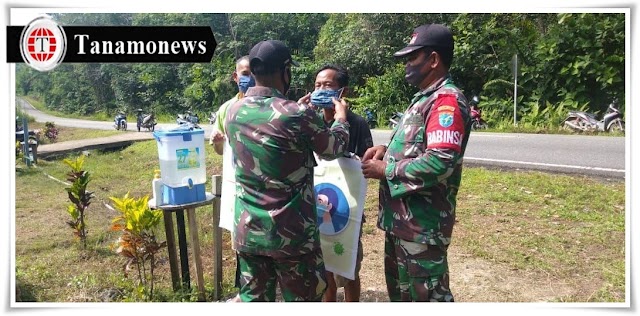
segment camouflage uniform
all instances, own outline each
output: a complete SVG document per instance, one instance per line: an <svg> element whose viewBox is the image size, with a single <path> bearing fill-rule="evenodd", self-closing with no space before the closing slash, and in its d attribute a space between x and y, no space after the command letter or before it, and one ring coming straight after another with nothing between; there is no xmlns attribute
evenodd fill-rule
<svg viewBox="0 0 640 316"><path fill-rule="evenodd" d="M392 137L383 160L387 162L385 172L386 180L381 181L378 227L386 231L385 252L385 271L390 299L394 301L454 301L449 286L447 258L447 248L450 243L455 217L456 197L461 179L463 157L470 131L470 117L466 99L448 75L415 95Z"/></svg>
<svg viewBox="0 0 640 316"><path fill-rule="evenodd" d="M325 270L321 255L319 233L316 221L315 198L313 178L314 157L313 152L326 159L332 159L343 155L347 145L349 124L344 120L336 120L330 129L311 108L286 99L277 89L256 86L249 89L243 98L228 108L226 120L226 135L232 149L236 166L237 196L235 206L235 220L234 243L240 257L241 275L240 297L243 301L258 300L274 300L273 294L277 277L283 291L286 300L319 300L326 289Z"/></svg>

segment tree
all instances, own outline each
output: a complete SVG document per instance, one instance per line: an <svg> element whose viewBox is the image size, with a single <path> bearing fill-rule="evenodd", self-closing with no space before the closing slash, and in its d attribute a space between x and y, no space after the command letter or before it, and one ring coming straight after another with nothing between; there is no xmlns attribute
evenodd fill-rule
<svg viewBox="0 0 640 316"><path fill-rule="evenodd" d="M528 69L527 83L536 82L536 92L544 100L555 103L570 99L578 104L589 104L589 111L603 111L614 98L624 101L625 29L625 20L624 14L561 13L557 15L557 23L550 26L548 34L539 41L534 53L536 69Z"/></svg>

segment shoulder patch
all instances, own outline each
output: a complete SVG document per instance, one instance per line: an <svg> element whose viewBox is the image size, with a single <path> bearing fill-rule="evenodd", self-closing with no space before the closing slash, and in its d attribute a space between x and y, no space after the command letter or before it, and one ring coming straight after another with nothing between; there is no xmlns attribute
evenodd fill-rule
<svg viewBox="0 0 640 316"><path fill-rule="evenodd" d="M427 124L427 148L442 148L451 149L457 152L461 152L461 147L465 132L464 125L458 104L456 95L444 93L438 96L433 105L431 112L431 117Z"/></svg>

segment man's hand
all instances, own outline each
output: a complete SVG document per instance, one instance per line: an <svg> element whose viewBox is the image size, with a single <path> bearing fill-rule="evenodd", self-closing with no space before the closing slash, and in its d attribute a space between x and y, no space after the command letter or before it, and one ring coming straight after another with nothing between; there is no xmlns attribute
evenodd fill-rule
<svg viewBox="0 0 640 316"><path fill-rule="evenodd" d="M385 180L385 170L387 163L380 160L376 160L370 159L367 161L362 163L361 167L363 174L365 178Z"/></svg>
<svg viewBox="0 0 640 316"><path fill-rule="evenodd" d="M214 150L215 150L217 154L222 155L223 151L223 146L225 139L225 135L221 133L218 131L214 131L213 135L210 138L210 139L209 143L214 146Z"/></svg>
<svg viewBox="0 0 640 316"><path fill-rule="evenodd" d="M213 143L219 143L224 142L225 138L225 136L223 134L219 133L215 133L212 140Z"/></svg>
<svg viewBox="0 0 640 316"><path fill-rule="evenodd" d="M299 99L297 103L300 104L305 104L311 106L313 106L310 104L311 94L312 93L307 93L307 94Z"/></svg>
<svg viewBox="0 0 640 316"><path fill-rule="evenodd" d="M346 121L347 117L347 113L348 105L344 99L336 99L332 97L332 101L334 104L334 111L335 109L334 119L336 120L340 118L344 119Z"/></svg>
<svg viewBox="0 0 640 316"><path fill-rule="evenodd" d="M366 150L366 151L362 158L362 161L365 162L372 159L377 160L382 160L387 149L386 147L382 145L378 145L370 148Z"/></svg>

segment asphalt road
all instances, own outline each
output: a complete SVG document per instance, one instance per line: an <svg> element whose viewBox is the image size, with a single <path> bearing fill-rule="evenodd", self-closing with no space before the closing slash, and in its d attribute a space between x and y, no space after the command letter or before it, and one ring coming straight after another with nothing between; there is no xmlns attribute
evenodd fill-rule
<svg viewBox="0 0 640 316"><path fill-rule="evenodd" d="M613 178L625 178L625 137L587 136L573 135L516 134L472 132L465 155L465 164L502 168L511 168L537 170L549 172L556 172ZM109 130L114 129L113 121L106 122L54 117L36 110L26 101L18 98L17 100L28 114L40 122L52 121L61 126ZM372 130L375 145L388 143L391 134L391 130ZM135 116L128 117L129 132L135 132ZM202 126L208 138L212 127L205 121ZM158 124L156 128L168 129L177 126L177 124Z"/></svg>
<svg viewBox="0 0 640 316"><path fill-rule="evenodd" d="M625 137L569 135L523 134L505 133L486 133L473 131L468 143L465 155L465 164L505 168L511 168L537 170L549 172L556 172L615 178L625 178ZM389 141L391 130L373 130L374 144L384 144Z"/></svg>

